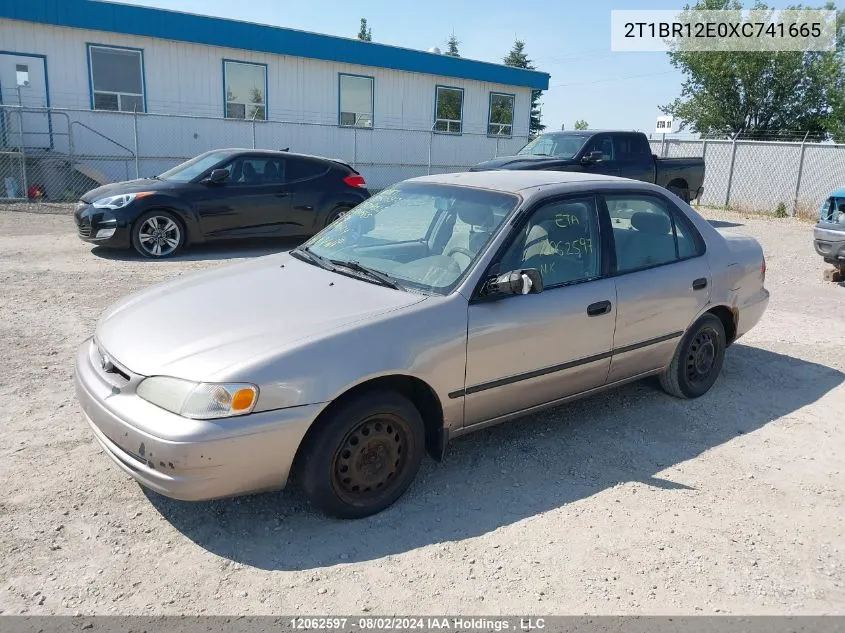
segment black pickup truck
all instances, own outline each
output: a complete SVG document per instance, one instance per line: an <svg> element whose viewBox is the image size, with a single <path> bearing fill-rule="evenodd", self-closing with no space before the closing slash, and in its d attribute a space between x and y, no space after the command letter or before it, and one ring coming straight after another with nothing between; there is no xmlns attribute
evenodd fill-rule
<svg viewBox="0 0 845 633"><path fill-rule="evenodd" d="M534 138L514 156L501 156L474 166L469 171L497 170L506 169L576 171L617 176L657 184L668 189L687 202L701 197L705 173L705 163L703 158L660 158L652 153L648 138L642 132L579 130L546 133Z"/></svg>

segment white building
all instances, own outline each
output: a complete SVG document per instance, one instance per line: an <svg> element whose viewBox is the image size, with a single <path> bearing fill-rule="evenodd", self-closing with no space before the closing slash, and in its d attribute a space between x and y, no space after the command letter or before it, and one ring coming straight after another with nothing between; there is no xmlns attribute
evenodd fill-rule
<svg viewBox="0 0 845 633"><path fill-rule="evenodd" d="M77 164L97 157L126 165L100 169L116 179L124 168L145 173L216 146L279 147L345 157L387 180L409 175L394 168L427 164L429 170L459 167L523 145L528 135L531 90L548 88L549 74L375 43L179 12L88 0L3 0L0 4L0 105L67 109L71 112L18 112L18 128L6 121L6 131L21 131L26 149L72 153ZM152 115L187 115L191 117L175 119Z"/></svg>

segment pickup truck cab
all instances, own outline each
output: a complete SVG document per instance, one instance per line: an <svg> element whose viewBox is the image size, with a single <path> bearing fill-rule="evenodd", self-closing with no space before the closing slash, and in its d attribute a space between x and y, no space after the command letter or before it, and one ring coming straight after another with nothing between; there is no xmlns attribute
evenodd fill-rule
<svg viewBox="0 0 845 633"><path fill-rule="evenodd" d="M702 196L705 171L704 158L660 158L652 153L648 138L643 132L582 130L553 132L540 135L529 142L515 156L502 156L473 166L469 171L502 170L539 170L572 171L615 176L656 184L673 192L686 202Z"/></svg>

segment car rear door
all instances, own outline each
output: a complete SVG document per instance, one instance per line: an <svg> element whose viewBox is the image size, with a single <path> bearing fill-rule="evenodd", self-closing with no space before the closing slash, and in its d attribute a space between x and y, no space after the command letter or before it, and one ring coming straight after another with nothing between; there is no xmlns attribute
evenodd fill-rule
<svg viewBox="0 0 845 633"><path fill-rule="evenodd" d="M605 275L606 261L602 256L596 197L584 195L541 202L516 230L509 244L491 266L490 274L499 274L523 268L537 268L542 274L545 290L536 294L512 296L496 300L473 299L468 308L467 364L465 388L465 424L469 426L544 404L604 384L608 373L616 314L615 281Z"/></svg>
<svg viewBox="0 0 845 633"><path fill-rule="evenodd" d="M632 191L603 194L604 207L601 213L607 213L612 231L617 303L616 329L613 342L613 354L608 381L613 382L666 366L670 361L678 342L695 318L709 302L711 277L702 239L693 226L668 198L653 192Z"/></svg>
<svg viewBox="0 0 845 633"><path fill-rule="evenodd" d="M649 143L644 135L639 133L616 133L613 138L615 157L617 165L617 171L615 175L640 181L653 183L655 179L655 164Z"/></svg>
<svg viewBox="0 0 845 633"><path fill-rule="evenodd" d="M237 157L225 167L230 173L229 178L219 185L207 187L207 193L196 203L203 232L207 238L220 238L289 235L296 235L297 231L291 230L292 186L285 181L286 161L284 157L265 154L248 154Z"/></svg>

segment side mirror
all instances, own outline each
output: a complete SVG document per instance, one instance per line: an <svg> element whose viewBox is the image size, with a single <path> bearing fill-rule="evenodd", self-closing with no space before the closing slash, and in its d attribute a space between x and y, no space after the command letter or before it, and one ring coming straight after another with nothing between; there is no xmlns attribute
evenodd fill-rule
<svg viewBox="0 0 845 633"><path fill-rule="evenodd" d="M604 156L601 151L593 151L581 158L581 162L585 164L597 163L602 161Z"/></svg>
<svg viewBox="0 0 845 633"><path fill-rule="evenodd" d="M536 294L543 291L543 283L542 276L539 270L531 268L508 272L489 279L484 288L483 295L491 297L502 297L516 295Z"/></svg>
<svg viewBox="0 0 845 633"><path fill-rule="evenodd" d="M206 181L212 184L221 184L226 181L229 177L229 170L225 169L213 169Z"/></svg>

